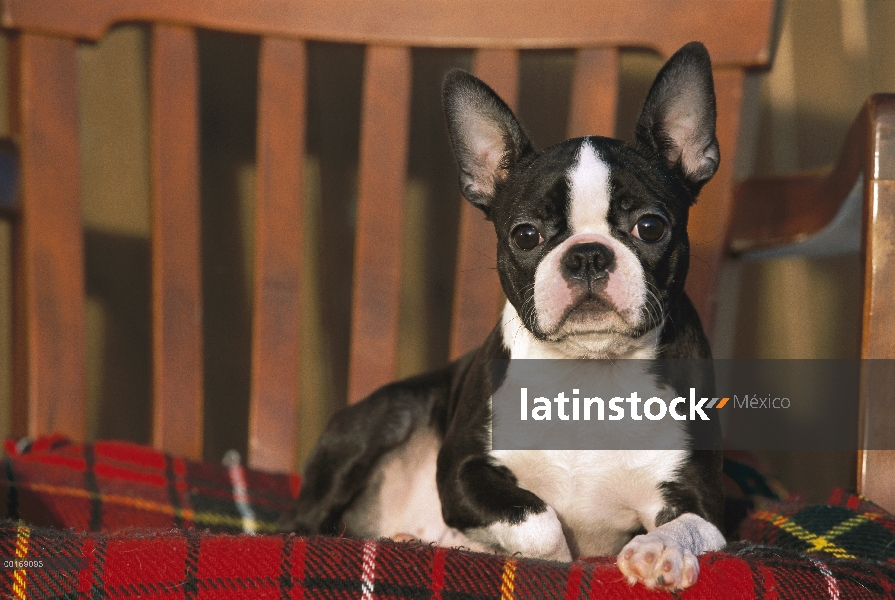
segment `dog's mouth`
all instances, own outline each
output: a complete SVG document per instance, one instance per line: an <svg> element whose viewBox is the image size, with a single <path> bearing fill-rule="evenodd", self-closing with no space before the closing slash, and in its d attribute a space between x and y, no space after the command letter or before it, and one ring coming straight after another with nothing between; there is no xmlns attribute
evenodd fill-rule
<svg viewBox="0 0 895 600"><path fill-rule="evenodd" d="M555 332L565 334L596 334L600 333L611 334L629 334L633 327L619 312L612 302L603 294L588 291L581 294L581 296L566 309L556 328Z"/></svg>
<svg viewBox="0 0 895 600"><path fill-rule="evenodd" d="M569 307L563 316L563 320L592 320L600 317L608 312L616 312L615 306L607 299L601 295L590 291L581 295L580 299Z"/></svg>

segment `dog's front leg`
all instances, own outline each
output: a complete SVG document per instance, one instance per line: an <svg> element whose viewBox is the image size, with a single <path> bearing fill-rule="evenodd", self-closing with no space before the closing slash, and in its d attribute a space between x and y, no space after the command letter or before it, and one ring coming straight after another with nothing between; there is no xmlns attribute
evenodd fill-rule
<svg viewBox="0 0 895 600"><path fill-rule="evenodd" d="M443 515L446 524L461 531L471 539L489 545L499 552L511 555L517 553L529 557L569 562L571 558L570 550L556 512L535 494L518 486L514 475L505 467L496 464L486 455L469 456L456 460L457 451L446 445L439 454L437 480Z"/></svg>
<svg viewBox="0 0 895 600"><path fill-rule="evenodd" d="M717 527L698 515L691 513L685 513L643 535L635 536L622 550L618 557L619 568L632 584L639 582L650 588L658 588L672 590L689 588L697 581L699 570L697 556L704 553L718 550L726 544L723 536Z"/></svg>

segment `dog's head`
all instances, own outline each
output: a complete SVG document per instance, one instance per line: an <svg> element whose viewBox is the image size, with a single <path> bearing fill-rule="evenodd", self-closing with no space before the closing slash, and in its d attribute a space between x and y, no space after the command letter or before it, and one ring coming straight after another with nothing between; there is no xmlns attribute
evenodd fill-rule
<svg viewBox="0 0 895 600"><path fill-rule="evenodd" d="M585 357L630 356L660 329L669 306L681 296L689 262L688 213L700 189L718 169L719 151L715 133L715 101L709 55L702 44L691 42L671 57L657 76L638 121L633 143L598 137L572 139L542 151L536 150L508 107L487 85L466 72L454 70L445 77L444 100L451 142L460 167L462 194L493 222L497 233L497 264L502 285L512 308L510 315L539 343L570 350L566 354Z"/></svg>

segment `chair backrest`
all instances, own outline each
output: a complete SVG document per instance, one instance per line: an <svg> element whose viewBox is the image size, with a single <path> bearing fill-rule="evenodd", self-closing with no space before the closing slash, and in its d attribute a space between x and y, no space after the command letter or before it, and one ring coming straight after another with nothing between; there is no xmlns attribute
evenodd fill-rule
<svg viewBox="0 0 895 600"><path fill-rule="evenodd" d="M519 0L511 6L487 0L300 0L65 0L4 0L3 26L14 31L17 68L15 130L20 146L22 192L17 225L15 305L16 312L15 397L18 430L34 434L59 431L79 440L85 438L86 393L84 257L79 192L78 87L77 43L99 40L114 23L137 21L151 24L151 244L153 444L191 458L201 456L203 429L202 309L199 240L198 57L196 27L261 35L258 97L257 160L249 450L250 465L273 469L292 468L298 407L296 365L301 348L297 320L301 276L299 250L302 171L305 150L306 40L365 44L348 399L353 402L396 376L401 248L377 240L401 238L409 127L412 47L474 48L474 71L513 105L517 94L520 49L577 48L568 135L612 134L617 100L620 47L651 48L666 57L689 40L703 40L712 55L718 108L718 136L725 159L690 218L694 251L705 268L693 269L687 286L709 330L713 320L714 296L730 211L733 167L745 71L769 64L774 0L744 0L740 2L624 0L587 3L576 0ZM501 292L495 273L478 248L493 256L494 230L465 202L461 212L450 355L454 357L479 344L498 319Z"/></svg>

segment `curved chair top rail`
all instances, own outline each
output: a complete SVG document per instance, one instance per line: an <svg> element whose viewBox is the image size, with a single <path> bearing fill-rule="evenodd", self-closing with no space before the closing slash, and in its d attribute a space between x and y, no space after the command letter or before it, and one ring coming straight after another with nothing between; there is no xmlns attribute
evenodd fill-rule
<svg viewBox="0 0 895 600"><path fill-rule="evenodd" d="M3 7L2 26L14 29L57 36L97 40L116 22L149 21L248 33L352 43L428 47L525 48L641 47L654 49L667 57L686 41L700 40L710 49L715 65L766 66L770 61L774 0L740 0L736 1L680 0L658 4L653 0L605 0L597 6L575 0L516 0L511 11L502 3L485 0L380 0L374 10L369 0L325 0L307 1L259 0L80 0L81 9L60 11L56 0L5 0ZM661 13L661 28L656 25L657 13Z"/></svg>

